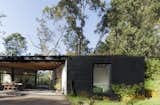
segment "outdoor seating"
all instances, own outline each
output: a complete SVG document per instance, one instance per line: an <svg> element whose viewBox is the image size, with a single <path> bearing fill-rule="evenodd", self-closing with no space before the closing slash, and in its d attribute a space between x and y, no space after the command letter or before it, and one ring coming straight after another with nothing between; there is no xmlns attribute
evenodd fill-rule
<svg viewBox="0 0 160 105"><path fill-rule="evenodd" d="M14 90L18 90L18 87L22 86L22 83L17 83L13 82L11 83L4 83L2 84L4 92L5 91Z"/></svg>

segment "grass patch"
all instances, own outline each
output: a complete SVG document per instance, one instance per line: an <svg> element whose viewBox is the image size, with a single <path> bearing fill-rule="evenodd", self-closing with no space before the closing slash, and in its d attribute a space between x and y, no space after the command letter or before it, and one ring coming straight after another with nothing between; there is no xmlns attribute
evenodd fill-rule
<svg viewBox="0 0 160 105"><path fill-rule="evenodd" d="M89 102L89 99L84 97L76 96L67 96L67 98L72 105L78 105L80 101L85 102Z"/></svg>
<svg viewBox="0 0 160 105"><path fill-rule="evenodd" d="M143 100L139 100L134 103L134 105L160 105L160 97L156 97L158 98L152 98Z"/></svg>
<svg viewBox="0 0 160 105"><path fill-rule="evenodd" d="M157 98L153 98L141 100L135 99L133 102L133 104L127 104L128 105L160 105L160 97L155 97ZM78 96L74 97L76 96L67 96L67 98L71 104L72 105L80 105L79 102L83 102L84 104L85 105L89 105L90 100L89 99L85 97ZM105 100L95 100L95 101L94 105L126 105L125 103L117 101Z"/></svg>
<svg viewBox="0 0 160 105"><path fill-rule="evenodd" d="M79 102L83 102L84 104L85 105L89 105L90 99L85 97L77 96L67 96L67 98L72 105L80 105ZM124 103L116 101L104 100L95 100L95 104L93 105L126 105Z"/></svg>

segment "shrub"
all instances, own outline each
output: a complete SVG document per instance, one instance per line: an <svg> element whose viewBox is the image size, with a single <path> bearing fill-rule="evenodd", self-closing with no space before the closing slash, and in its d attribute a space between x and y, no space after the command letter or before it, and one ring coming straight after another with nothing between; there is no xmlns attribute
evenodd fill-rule
<svg viewBox="0 0 160 105"><path fill-rule="evenodd" d="M159 86L160 82L160 59L156 58L150 58L146 60L146 66L147 68L145 74L146 78L145 79L145 89L152 90L153 92L160 93L160 84Z"/></svg>
<svg viewBox="0 0 160 105"><path fill-rule="evenodd" d="M147 59L146 62L147 69L145 73L146 77L146 79L155 80L159 80L160 78L160 59L156 58L149 58L151 59Z"/></svg>
<svg viewBox="0 0 160 105"><path fill-rule="evenodd" d="M61 89L61 85L60 82L56 82L56 83L57 84L53 85L54 89L59 90Z"/></svg>
<svg viewBox="0 0 160 105"><path fill-rule="evenodd" d="M93 92L96 93L103 93L103 89L99 87L94 86L93 88Z"/></svg>
<svg viewBox="0 0 160 105"><path fill-rule="evenodd" d="M119 95L122 101L127 102L131 100L132 98L136 96L136 93L142 89L143 85L141 82L140 84L128 85L122 84L116 85L112 85L112 88L115 93L115 94Z"/></svg>

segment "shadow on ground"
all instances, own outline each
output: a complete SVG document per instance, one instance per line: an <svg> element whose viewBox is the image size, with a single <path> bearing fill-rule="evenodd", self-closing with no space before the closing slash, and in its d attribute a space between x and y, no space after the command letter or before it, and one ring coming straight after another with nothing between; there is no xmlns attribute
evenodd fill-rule
<svg viewBox="0 0 160 105"><path fill-rule="evenodd" d="M0 105L70 105L68 101L66 100L65 96L61 95L61 96L59 95L57 96L26 96L10 97L4 97L6 98L1 97L0 100Z"/></svg>

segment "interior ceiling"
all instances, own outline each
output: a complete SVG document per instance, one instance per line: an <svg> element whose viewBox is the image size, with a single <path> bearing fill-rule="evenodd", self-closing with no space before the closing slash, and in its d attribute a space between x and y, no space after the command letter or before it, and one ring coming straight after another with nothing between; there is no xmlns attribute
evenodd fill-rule
<svg viewBox="0 0 160 105"><path fill-rule="evenodd" d="M52 70L58 67L63 64L62 62L48 61L50 62L41 61L37 62L31 61L33 62L0 62L0 68L6 69L4 68L9 69L18 69L33 70Z"/></svg>

